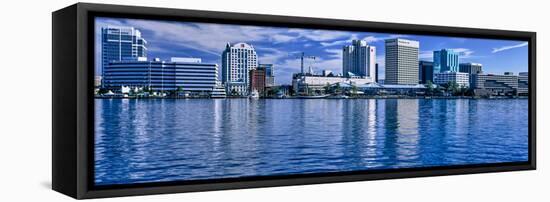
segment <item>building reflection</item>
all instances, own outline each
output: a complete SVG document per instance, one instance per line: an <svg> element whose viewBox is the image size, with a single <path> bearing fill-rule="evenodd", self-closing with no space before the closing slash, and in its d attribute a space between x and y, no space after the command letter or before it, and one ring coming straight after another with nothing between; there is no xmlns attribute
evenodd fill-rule
<svg viewBox="0 0 550 202"><path fill-rule="evenodd" d="M419 101L416 99L386 99L385 118L385 132L386 136L385 153L388 158L390 166L398 166L396 167L409 166L415 163L419 156L419 112Z"/></svg>

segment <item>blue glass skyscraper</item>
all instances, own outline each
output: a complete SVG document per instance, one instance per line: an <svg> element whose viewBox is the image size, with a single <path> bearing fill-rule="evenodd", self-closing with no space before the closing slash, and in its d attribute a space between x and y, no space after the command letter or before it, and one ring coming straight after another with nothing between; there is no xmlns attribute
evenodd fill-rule
<svg viewBox="0 0 550 202"><path fill-rule="evenodd" d="M147 41L141 37L141 32L133 27L119 27L110 26L101 28L101 50L102 64L101 69L103 79L105 75L105 67L108 67L109 62L127 60L135 60L139 57L147 57Z"/></svg>
<svg viewBox="0 0 550 202"><path fill-rule="evenodd" d="M434 51L433 58L433 69L434 73L444 72L448 71L453 72L458 72L459 70L459 54L456 52L452 50L448 49L443 49L438 51Z"/></svg>

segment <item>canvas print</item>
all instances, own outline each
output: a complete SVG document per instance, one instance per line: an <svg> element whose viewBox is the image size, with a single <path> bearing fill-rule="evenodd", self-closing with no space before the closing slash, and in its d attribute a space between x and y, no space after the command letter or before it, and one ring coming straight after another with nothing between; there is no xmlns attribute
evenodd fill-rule
<svg viewBox="0 0 550 202"><path fill-rule="evenodd" d="M195 22L96 17L94 28L95 67L94 88L94 184L100 186L238 178L384 170L489 164L528 161L528 41L523 41L352 31Z"/></svg>

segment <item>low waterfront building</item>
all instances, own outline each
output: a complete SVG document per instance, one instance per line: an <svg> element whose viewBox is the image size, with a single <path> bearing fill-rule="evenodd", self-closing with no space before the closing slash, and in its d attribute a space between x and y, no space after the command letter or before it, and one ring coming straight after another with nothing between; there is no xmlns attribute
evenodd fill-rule
<svg viewBox="0 0 550 202"><path fill-rule="evenodd" d="M365 93L363 94L370 95L412 95L412 96L421 94L425 94L426 88L425 86L421 84L411 85L407 85L387 84L387 85L376 83L368 83L366 84L355 85L361 91Z"/></svg>
<svg viewBox="0 0 550 202"><path fill-rule="evenodd" d="M434 73L434 83L440 85L446 84L450 82L456 82L460 87L464 87L467 88L470 86L469 79L470 74L461 72L451 72L447 71L447 72Z"/></svg>
<svg viewBox="0 0 550 202"><path fill-rule="evenodd" d="M518 95L523 96L527 96L529 92L528 93L529 81L528 76L528 72L520 72L518 78L518 89L517 91Z"/></svg>
<svg viewBox="0 0 550 202"><path fill-rule="evenodd" d="M226 98L226 95L225 88L221 82L219 80L216 84L216 85L210 95L211 98Z"/></svg>
<svg viewBox="0 0 550 202"><path fill-rule="evenodd" d="M518 92L518 76L511 74L502 75L486 74L472 74L471 77L471 81L470 86L474 91L475 95L495 95L499 96L512 95L516 95Z"/></svg>
<svg viewBox="0 0 550 202"><path fill-rule="evenodd" d="M370 77L355 77L351 78L339 76L335 76L329 77L331 76L313 75L306 75L294 74L292 82L293 90L295 93L302 94L306 93L309 91L324 91L325 86L334 84L339 83L347 83L356 85L370 83L375 81Z"/></svg>
<svg viewBox="0 0 550 202"><path fill-rule="evenodd" d="M333 72L330 70L322 70L322 76L329 77L330 75L330 77L334 76Z"/></svg>
<svg viewBox="0 0 550 202"><path fill-rule="evenodd" d="M151 61L144 58L137 58L136 60L112 61L106 66L103 81L104 87L110 90L119 91L122 86L137 87L143 87L155 91L188 91L194 93L204 92L207 93L211 92L216 86L218 75L218 65L211 63L203 63L198 60L190 58L174 58L170 61L162 61L158 58Z"/></svg>

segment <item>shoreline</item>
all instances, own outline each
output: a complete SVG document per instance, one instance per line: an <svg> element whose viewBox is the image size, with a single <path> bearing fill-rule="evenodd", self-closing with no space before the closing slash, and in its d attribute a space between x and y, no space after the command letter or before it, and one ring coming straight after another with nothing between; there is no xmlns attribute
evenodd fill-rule
<svg viewBox="0 0 550 202"><path fill-rule="evenodd" d="M309 98L305 97L292 97L278 98L268 97L260 98L238 97L212 98L204 97L129 97L107 96L94 96L94 99L203 99L207 100L224 99L245 99L258 100L263 99L276 100L295 99L318 100L338 100L369 99L476 99L474 100L483 99L491 100L510 99L528 99L530 96L516 96L484 97L462 96L420 96L416 97L410 96L377 96L359 97L337 98L331 97L317 98L313 97Z"/></svg>

